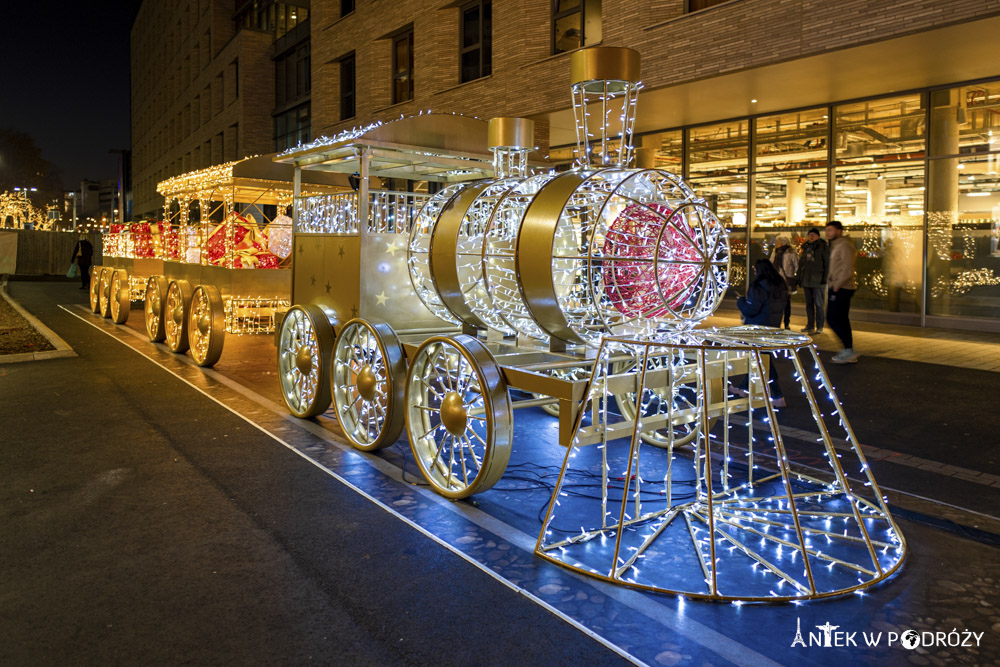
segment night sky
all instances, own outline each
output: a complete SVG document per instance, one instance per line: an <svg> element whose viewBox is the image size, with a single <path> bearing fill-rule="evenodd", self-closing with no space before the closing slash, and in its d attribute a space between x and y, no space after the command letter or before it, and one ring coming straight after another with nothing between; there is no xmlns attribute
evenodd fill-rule
<svg viewBox="0 0 1000 667"><path fill-rule="evenodd" d="M0 126L29 133L42 151L43 157L59 169L64 189L76 189L83 178L97 179L116 177L118 156L107 153L110 148L130 148L129 32L142 0L79 2L43 0L19 0L4 4L4 33L0 69L3 73L3 91L0 95Z"/></svg>

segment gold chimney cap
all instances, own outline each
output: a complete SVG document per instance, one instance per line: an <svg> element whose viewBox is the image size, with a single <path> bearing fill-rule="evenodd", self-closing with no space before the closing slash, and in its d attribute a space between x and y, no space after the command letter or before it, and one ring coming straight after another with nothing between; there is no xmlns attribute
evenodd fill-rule
<svg viewBox="0 0 1000 667"><path fill-rule="evenodd" d="M529 149L533 147L534 139L534 121L526 118L514 117L496 117L489 120L488 127L488 148L524 148Z"/></svg>
<svg viewBox="0 0 1000 667"><path fill-rule="evenodd" d="M570 64L572 85L589 81L628 81L636 84L640 78L640 54L633 49L621 47L593 47L576 51L571 54Z"/></svg>

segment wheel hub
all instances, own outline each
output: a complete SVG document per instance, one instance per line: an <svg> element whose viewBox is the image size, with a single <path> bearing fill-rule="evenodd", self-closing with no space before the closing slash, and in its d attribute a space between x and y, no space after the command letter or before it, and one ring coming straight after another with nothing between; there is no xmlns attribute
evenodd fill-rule
<svg viewBox="0 0 1000 667"><path fill-rule="evenodd" d="M366 402L370 402L375 398L377 386L377 377L369 365L365 365L359 372L357 376L356 386L360 395Z"/></svg>
<svg viewBox="0 0 1000 667"><path fill-rule="evenodd" d="M197 325L199 330L201 334L206 335L210 332L211 328L211 317L207 314L202 314L198 319Z"/></svg>
<svg viewBox="0 0 1000 667"><path fill-rule="evenodd" d="M295 360L296 367L303 375L307 375L311 372L313 356L311 348L307 345L303 345L296 351Z"/></svg>
<svg viewBox="0 0 1000 667"><path fill-rule="evenodd" d="M183 308L181 305L177 305L173 310L172 316L175 324L179 326L183 323Z"/></svg>
<svg viewBox="0 0 1000 667"><path fill-rule="evenodd" d="M468 421L468 411L460 395L456 392L450 392L446 394L441 403L440 410L441 422L452 435L458 436L464 433L466 429Z"/></svg>

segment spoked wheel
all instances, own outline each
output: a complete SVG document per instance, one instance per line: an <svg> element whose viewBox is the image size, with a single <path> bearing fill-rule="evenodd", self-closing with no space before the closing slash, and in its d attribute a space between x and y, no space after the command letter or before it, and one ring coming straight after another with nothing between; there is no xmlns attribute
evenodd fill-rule
<svg viewBox="0 0 1000 667"><path fill-rule="evenodd" d="M128 318L131 306L131 301L128 274L126 270L122 269L118 269L113 272L110 282L109 299L109 315L113 322L117 324L122 324L126 322Z"/></svg>
<svg viewBox="0 0 1000 667"><path fill-rule="evenodd" d="M334 346L332 372L333 400L338 419L344 434L355 448L365 451L377 450L393 444L400 436L404 423L403 407L406 368L404 351L393 329L387 324L355 319L348 322L340 332Z"/></svg>
<svg viewBox="0 0 1000 667"><path fill-rule="evenodd" d="M103 271L103 266L93 265L90 270L91 274L89 289L90 307L94 313L101 313L100 300L100 296L102 287L101 278Z"/></svg>
<svg viewBox="0 0 1000 667"><path fill-rule="evenodd" d="M99 292L99 313L104 317L110 317L111 286L110 283L115 269L108 267L104 267L101 273Z"/></svg>
<svg viewBox="0 0 1000 667"><path fill-rule="evenodd" d="M510 457L513 431L512 408L505 380L498 364L482 342L468 335L429 338L416 352L407 377L406 394L406 426L412 451L422 474L436 492L450 498L462 498L490 489L502 476Z"/></svg>
<svg viewBox="0 0 1000 667"><path fill-rule="evenodd" d="M188 332L188 321L187 314L189 310L193 291L188 280L173 280L168 286L163 318L166 343L173 352L182 353L186 351L189 345Z"/></svg>
<svg viewBox="0 0 1000 667"><path fill-rule="evenodd" d="M224 305L219 289L213 285L200 285L195 289L191 300L187 326L189 345L192 357L199 366L212 366L219 360L224 346L225 335Z"/></svg>
<svg viewBox="0 0 1000 667"><path fill-rule="evenodd" d="M697 437L701 420L698 396L698 386L695 381L652 389L645 397L642 406L642 416L663 415L671 415L682 412L690 413L695 418L672 426L673 433L672 442L675 447L691 445ZM666 448L670 446L671 440L670 425L652 430L646 430L640 433L640 437L643 442L659 447ZM635 417L635 391L615 395L616 402L623 417L631 422ZM704 400L710 405L717 397L721 397L724 390L721 379L717 378L709 381L706 387ZM624 362L616 365L615 374L623 373L636 366L633 362ZM705 429L710 431L716 419L712 417Z"/></svg>
<svg viewBox="0 0 1000 667"><path fill-rule="evenodd" d="M306 306L296 305L288 310L281 324L278 349L278 375L284 401L292 414L300 418L314 417L326 411L331 402L330 374L330 356L333 348L334 334L330 320L320 307L311 304Z"/></svg>
<svg viewBox="0 0 1000 667"><path fill-rule="evenodd" d="M165 339L165 331L163 315L163 305L166 299L168 284L167 280L162 276L153 276L148 279L144 302L144 317L147 334L150 340L154 342L159 342Z"/></svg>

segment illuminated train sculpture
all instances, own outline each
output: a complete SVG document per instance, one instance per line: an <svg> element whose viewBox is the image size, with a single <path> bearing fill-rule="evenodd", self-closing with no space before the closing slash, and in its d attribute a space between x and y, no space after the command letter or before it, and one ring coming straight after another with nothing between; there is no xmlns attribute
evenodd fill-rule
<svg viewBox="0 0 1000 667"><path fill-rule="evenodd" d="M653 168L630 168L639 68L636 51L596 47L571 56L579 161L566 173L528 174L531 121L506 118L489 123L494 177L452 183L430 196L404 229L405 267L413 293L438 326L420 328L398 314L393 322L375 320L362 309L341 320L342 308L295 304L285 317L278 335L278 373L286 403L296 416L321 414L332 401L340 427L353 446L366 452L393 445L405 427L418 469L435 492L456 499L487 491L503 476L513 445L512 409L539 406L557 413L566 459L536 547L536 554L582 573L637 588L733 602L811 599L859 591L891 576L902 563L906 547L878 489L810 339L768 328L694 329L719 306L728 284L730 249L725 228L705 202L675 175ZM773 356L790 358L821 435L809 455L825 459L828 470L798 465L785 446L766 378ZM572 462L599 467L603 481L598 498L566 493L564 482ZM359 294L381 290L379 273L397 275L387 262L360 270ZM337 242L341 259L352 235L295 236L301 250ZM383 149L343 145L343 155L376 153ZM747 390L733 393L726 385L745 377ZM299 164L319 163L312 150L302 151ZM397 248L394 235L377 235L378 243ZM870 489L870 499L855 494L857 484ZM358 222L354 213L326 215Z"/></svg>

